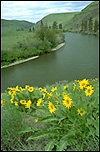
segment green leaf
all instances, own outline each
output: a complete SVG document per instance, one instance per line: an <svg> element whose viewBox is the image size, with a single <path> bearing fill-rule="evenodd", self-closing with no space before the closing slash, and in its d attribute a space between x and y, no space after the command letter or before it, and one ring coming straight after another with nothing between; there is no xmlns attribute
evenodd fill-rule
<svg viewBox="0 0 100 152"><path fill-rule="evenodd" d="M38 109L39 112L47 116L47 115L50 116L51 115L50 112L44 109Z"/></svg>
<svg viewBox="0 0 100 152"><path fill-rule="evenodd" d="M41 130L40 129L36 127L33 128L29 127L30 128L26 128L26 129L21 131L17 131L18 134L20 134L28 132L33 132Z"/></svg>
<svg viewBox="0 0 100 152"><path fill-rule="evenodd" d="M36 140L46 137L52 137L57 136L57 132L49 131L47 132L45 132L41 133L43 132L35 134L29 137L26 141L32 140Z"/></svg>
<svg viewBox="0 0 100 152"><path fill-rule="evenodd" d="M77 144L76 139L72 138L67 138L67 140L64 136L64 138L62 137L57 145L57 151L62 151L68 147L66 146L76 145ZM67 137L68 137L68 136L67 135Z"/></svg>
<svg viewBox="0 0 100 152"><path fill-rule="evenodd" d="M64 151L62 150L66 149L67 145L68 147L68 142L64 140L61 140L59 143L59 145L57 145L57 151Z"/></svg>
<svg viewBox="0 0 100 152"><path fill-rule="evenodd" d="M51 151L56 143L56 142L55 138L54 140L50 140L49 142L45 147L45 151Z"/></svg>
<svg viewBox="0 0 100 152"><path fill-rule="evenodd" d="M59 119L59 123L66 118L65 116Z"/></svg>
<svg viewBox="0 0 100 152"><path fill-rule="evenodd" d="M49 129L48 127L49 132L51 129L52 131L55 130L62 130L62 128L60 127L52 126L51 125Z"/></svg>
<svg viewBox="0 0 100 152"><path fill-rule="evenodd" d="M47 118L47 119L40 121L43 123L49 123L53 121L58 121L58 118L54 118L50 117L52 118Z"/></svg>
<svg viewBox="0 0 100 152"><path fill-rule="evenodd" d="M65 135L60 139L65 140L66 140L70 138L73 138L75 135L75 131L73 130L69 131L65 134L67 135Z"/></svg>

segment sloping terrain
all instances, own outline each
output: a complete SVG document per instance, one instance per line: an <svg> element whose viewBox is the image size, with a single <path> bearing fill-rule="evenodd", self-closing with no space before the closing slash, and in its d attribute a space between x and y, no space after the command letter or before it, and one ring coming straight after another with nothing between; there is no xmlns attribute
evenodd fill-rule
<svg viewBox="0 0 100 152"><path fill-rule="evenodd" d="M53 23L56 21L58 25L61 24L62 24L62 27L64 27L64 25L70 21L71 21L75 14L78 14L78 12L73 12L69 13L56 13L50 14L46 16L42 19L43 24L49 27L50 25L52 28ZM36 23L36 27L40 26L41 24L41 20Z"/></svg>
<svg viewBox="0 0 100 152"><path fill-rule="evenodd" d="M56 21L58 25L61 23L63 28L63 29L68 30L80 30L81 28L82 21L86 22L84 21L87 21L88 22L90 17L92 17L93 23L93 25L96 19L99 23L99 1L95 1L85 7L81 12L77 12L65 13L56 13L50 14L46 16L39 21L35 24L35 27L39 27L41 25L41 21L42 21L44 25L48 26L48 27L53 25L54 21Z"/></svg>
<svg viewBox="0 0 100 152"><path fill-rule="evenodd" d="M35 23L31 23L27 21L11 20L9 20L1 19L1 26L2 30L18 30L31 28L34 24Z"/></svg>
<svg viewBox="0 0 100 152"><path fill-rule="evenodd" d="M71 20L67 23L66 23L64 27L65 29L68 28L68 29L71 28L76 29L80 29L80 27L82 23L82 21L85 22L85 21L89 21L89 18L92 17L93 23L94 23L96 19L99 23L99 1L94 1L96 2L93 2L86 7L79 13L74 15L75 16L71 19L73 20Z"/></svg>

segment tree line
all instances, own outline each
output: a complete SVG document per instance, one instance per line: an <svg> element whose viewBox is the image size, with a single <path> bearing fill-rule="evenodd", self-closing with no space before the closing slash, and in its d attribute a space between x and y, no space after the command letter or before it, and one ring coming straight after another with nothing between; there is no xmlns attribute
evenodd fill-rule
<svg viewBox="0 0 100 152"><path fill-rule="evenodd" d="M99 29L99 24L98 20L95 20L93 24L93 18L91 17L90 16L89 20L83 21L82 19L81 30L82 32L86 32L87 31L97 33Z"/></svg>
<svg viewBox="0 0 100 152"><path fill-rule="evenodd" d="M46 23L45 26L42 20L40 22L40 27L44 27L43 26L46 28L52 29L50 28L55 29L63 29L62 24L63 23L58 24L55 20L52 25L51 27L49 24L49 27ZM31 28L29 28L29 32L33 32L32 31L34 32L35 31L35 27L34 26Z"/></svg>
<svg viewBox="0 0 100 152"><path fill-rule="evenodd" d="M1 59L2 65L5 65L16 61L22 59L26 59L26 58L34 56L39 55L50 52L52 48L56 47L59 44L64 42L65 40L65 36L62 31L62 30L57 29L57 27L55 23L53 24L53 28L51 28L51 29L45 26L41 20L41 24L39 28L34 29L34 26L32 30L34 31L30 36L30 34L25 38L22 40L16 43L12 48L13 49L7 50L2 50L1 55Z"/></svg>

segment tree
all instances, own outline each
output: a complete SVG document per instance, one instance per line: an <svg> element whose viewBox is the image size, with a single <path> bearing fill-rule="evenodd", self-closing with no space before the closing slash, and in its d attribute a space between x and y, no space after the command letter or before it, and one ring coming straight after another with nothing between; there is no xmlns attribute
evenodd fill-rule
<svg viewBox="0 0 100 152"><path fill-rule="evenodd" d="M60 22L59 27L59 29L62 29L62 24Z"/></svg>
<svg viewBox="0 0 100 152"><path fill-rule="evenodd" d="M81 31L84 31L84 23L82 19L81 27Z"/></svg>
<svg viewBox="0 0 100 152"><path fill-rule="evenodd" d="M85 31L87 31L87 21L85 21L84 26Z"/></svg>
<svg viewBox="0 0 100 152"><path fill-rule="evenodd" d="M55 20L53 23L53 28L56 29L57 29L57 22Z"/></svg>
<svg viewBox="0 0 100 152"><path fill-rule="evenodd" d="M49 29L51 29L51 26L49 26Z"/></svg>
<svg viewBox="0 0 100 152"><path fill-rule="evenodd" d="M96 21L95 19L94 28L94 32L97 32L99 28L98 23L97 19Z"/></svg>
<svg viewBox="0 0 100 152"><path fill-rule="evenodd" d="M93 22L92 17L90 17L89 22L89 31L92 32L93 28Z"/></svg>
<svg viewBox="0 0 100 152"><path fill-rule="evenodd" d="M43 21L41 19L41 27L43 27Z"/></svg>
<svg viewBox="0 0 100 152"><path fill-rule="evenodd" d="M34 33L35 29L33 25L33 29L32 29Z"/></svg>
<svg viewBox="0 0 100 152"><path fill-rule="evenodd" d="M31 32L31 28L29 28L29 32Z"/></svg>

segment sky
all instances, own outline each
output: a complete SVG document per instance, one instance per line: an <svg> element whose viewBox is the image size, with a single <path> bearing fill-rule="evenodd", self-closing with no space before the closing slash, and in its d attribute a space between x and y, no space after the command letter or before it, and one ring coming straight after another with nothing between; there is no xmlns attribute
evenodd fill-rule
<svg viewBox="0 0 100 152"><path fill-rule="evenodd" d="M38 22L40 20L44 17L50 14L55 13L60 13L75 12L79 12L92 2L94 1L1 1L1 19L14 20L25 20L34 23Z"/></svg>

